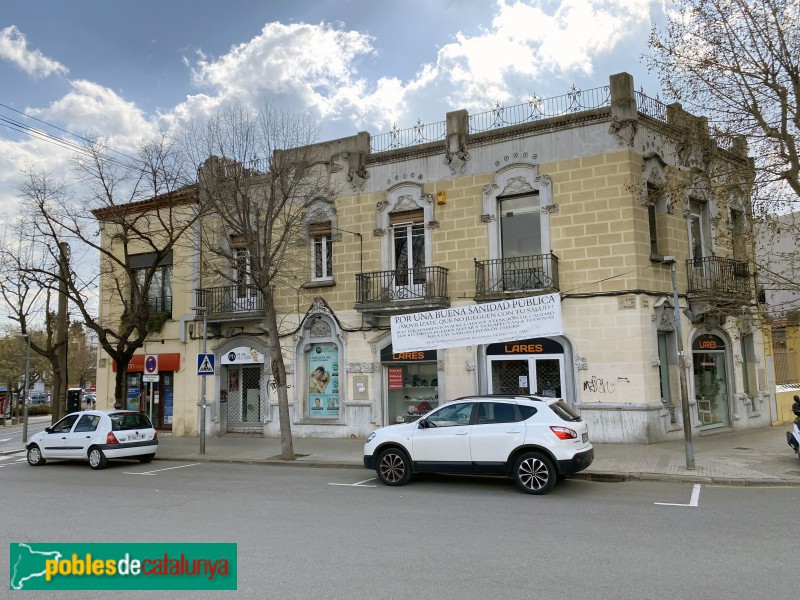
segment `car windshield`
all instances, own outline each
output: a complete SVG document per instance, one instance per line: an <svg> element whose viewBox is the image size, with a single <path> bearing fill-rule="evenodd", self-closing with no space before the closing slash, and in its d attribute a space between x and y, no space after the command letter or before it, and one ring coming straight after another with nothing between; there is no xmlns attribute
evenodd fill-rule
<svg viewBox="0 0 800 600"><path fill-rule="evenodd" d="M550 408L564 421L581 421L581 417L577 414L563 401L559 400L557 402L550 404Z"/></svg>
<svg viewBox="0 0 800 600"><path fill-rule="evenodd" d="M152 426L147 416L143 414L135 412L129 412L125 413L114 413L109 415L112 423L112 431L130 430L135 429L151 428Z"/></svg>

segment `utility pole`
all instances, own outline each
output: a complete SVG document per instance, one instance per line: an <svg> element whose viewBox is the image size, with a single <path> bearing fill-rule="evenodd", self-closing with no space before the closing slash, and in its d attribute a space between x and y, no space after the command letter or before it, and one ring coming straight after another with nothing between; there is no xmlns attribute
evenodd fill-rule
<svg viewBox="0 0 800 600"><path fill-rule="evenodd" d="M665 256L663 262L671 265L671 272L674 313L674 322L676 337L677 354L681 397L682 416L685 443L686 469L695 470L695 464L692 439L690 410L688 398L688 387L686 375L686 363L684 353L677 285L676 268L676 259L672 256Z"/></svg>
<svg viewBox="0 0 800 600"><path fill-rule="evenodd" d="M67 283L69 275L69 264L70 248L66 242L59 242L60 253L59 266L59 284L58 309L56 327L56 338L58 374L54 374L54 385L52 401L53 413L53 423L66 414L66 392L68 384L67 377L68 372L67 357L68 325L68 306Z"/></svg>

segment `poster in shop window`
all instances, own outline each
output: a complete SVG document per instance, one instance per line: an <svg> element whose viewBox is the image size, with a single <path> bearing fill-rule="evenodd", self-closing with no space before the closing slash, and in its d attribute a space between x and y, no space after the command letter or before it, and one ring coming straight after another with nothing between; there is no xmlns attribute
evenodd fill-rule
<svg viewBox="0 0 800 600"><path fill-rule="evenodd" d="M339 396L338 347L334 343L313 344L307 355L308 377L308 403L310 416L317 418L339 418Z"/></svg>

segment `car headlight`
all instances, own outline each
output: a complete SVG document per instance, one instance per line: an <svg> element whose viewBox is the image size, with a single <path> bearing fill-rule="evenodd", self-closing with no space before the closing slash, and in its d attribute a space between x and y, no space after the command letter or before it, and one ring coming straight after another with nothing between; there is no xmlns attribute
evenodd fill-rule
<svg viewBox="0 0 800 600"><path fill-rule="evenodd" d="M367 439L367 443L371 442L375 437L376 436L376 432L371 432L373 433L370 433Z"/></svg>

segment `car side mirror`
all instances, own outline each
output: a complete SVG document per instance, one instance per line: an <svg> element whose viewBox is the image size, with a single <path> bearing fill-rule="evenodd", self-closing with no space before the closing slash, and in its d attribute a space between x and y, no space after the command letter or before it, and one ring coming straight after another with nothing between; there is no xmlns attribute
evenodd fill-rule
<svg viewBox="0 0 800 600"><path fill-rule="evenodd" d="M419 422L418 428L422 429L427 428L427 420L425 419L420 419Z"/></svg>
<svg viewBox="0 0 800 600"><path fill-rule="evenodd" d="M48 426L49 427L46 427L44 431L47 433L52 433L52 428Z"/></svg>

